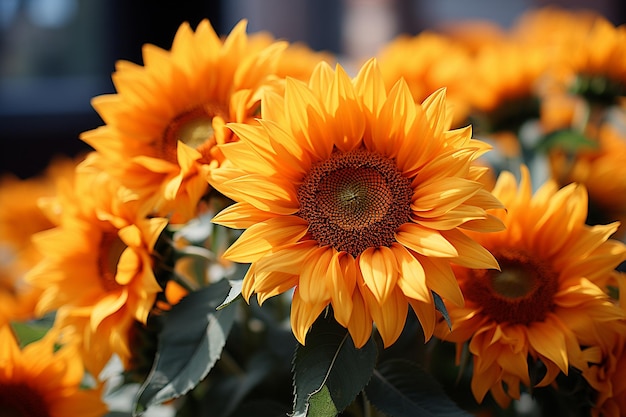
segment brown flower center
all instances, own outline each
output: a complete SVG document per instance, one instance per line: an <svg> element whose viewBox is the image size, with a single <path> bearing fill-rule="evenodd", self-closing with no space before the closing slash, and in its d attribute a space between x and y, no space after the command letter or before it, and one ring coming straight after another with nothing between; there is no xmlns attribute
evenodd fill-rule
<svg viewBox="0 0 626 417"><path fill-rule="evenodd" d="M519 252L503 250L493 252L501 267L501 271L493 270L469 270L470 277L463 285L463 291L467 299L472 301L482 307L482 311L498 323L526 324L544 320L546 316L554 307L553 299L558 289L558 274L542 261Z"/></svg>
<svg viewBox="0 0 626 417"><path fill-rule="evenodd" d="M120 284L117 283L116 278L118 264L121 256L127 246L119 237L116 231L107 231L102 234L99 248L98 265L99 274L103 288L107 291L113 291L120 288Z"/></svg>
<svg viewBox="0 0 626 417"><path fill-rule="evenodd" d="M163 135L158 151L159 157L173 163L177 163L177 144L179 140L187 145L199 151L208 162L211 149L215 144L214 131L212 121L215 116L221 116L226 119L227 113L222 106L215 103L211 103L202 105L181 113L171 120L165 129Z"/></svg>
<svg viewBox="0 0 626 417"><path fill-rule="evenodd" d="M41 395L25 384L17 383L4 383L0 382L0 415L7 417L49 417L48 407Z"/></svg>
<svg viewBox="0 0 626 417"><path fill-rule="evenodd" d="M395 240L395 233L399 226L410 221L412 188L409 179L402 176L394 161L379 154L361 148L347 153L335 151L330 158L313 166L298 190L300 209L298 215L309 223L309 234L321 245L330 245L339 251L348 252L355 257L369 247L390 246Z"/></svg>

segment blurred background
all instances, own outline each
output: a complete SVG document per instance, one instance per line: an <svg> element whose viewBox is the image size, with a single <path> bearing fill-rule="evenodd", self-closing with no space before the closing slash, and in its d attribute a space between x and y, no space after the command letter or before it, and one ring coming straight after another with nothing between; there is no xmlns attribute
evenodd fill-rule
<svg viewBox="0 0 626 417"><path fill-rule="evenodd" d="M552 4L567 8L596 10L617 25L626 22L626 2L619 0L563 0L559 1L513 0L205 0L171 1L155 0L0 0L0 174L10 172L22 178L39 174L55 154L73 156L89 149L77 136L82 132L103 124L89 103L93 96L114 92L110 77L116 61L122 59L141 64L141 45L150 43L169 49L176 30L183 21L189 21L194 28L201 19L209 18L218 33L226 35L241 18L248 18L248 33L264 30L291 42L303 41L315 50L325 50L338 55L340 59L357 61L375 55L382 45L401 33L413 34L457 20L470 19L490 20L504 27L510 26L525 10Z"/></svg>

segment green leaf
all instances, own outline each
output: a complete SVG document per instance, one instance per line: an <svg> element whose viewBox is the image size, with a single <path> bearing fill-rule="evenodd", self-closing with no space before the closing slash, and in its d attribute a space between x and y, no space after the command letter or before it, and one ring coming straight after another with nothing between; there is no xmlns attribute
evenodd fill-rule
<svg viewBox="0 0 626 417"><path fill-rule="evenodd" d="M433 297L436 310L438 310L442 315L446 321L447 325L451 330L452 324L444 302L439 294L438 294L433 291L431 291Z"/></svg>
<svg viewBox="0 0 626 417"><path fill-rule="evenodd" d="M582 148L591 149L597 149L598 144L583 134L575 130L559 130L545 135L538 143L536 149L537 152L546 152L555 148L573 152L577 151Z"/></svg>
<svg viewBox="0 0 626 417"><path fill-rule="evenodd" d="M337 416L339 412L335 406L333 399L327 385L323 385L323 387L318 391L310 396L309 403L309 408L307 415L311 417L316 417Z"/></svg>
<svg viewBox="0 0 626 417"><path fill-rule="evenodd" d="M241 293L243 284L243 279L239 279L237 280L228 280L230 285L230 289L228 294L226 298L217 308L219 310L229 305L237 299Z"/></svg>
<svg viewBox="0 0 626 417"><path fill-rule="evenodd" d="M445 393L436 379L416 364L405 360L393 359L383 363L375 370L372 378L365 390L368 399L372 405L382 412L392 417L471 417L472 415L457 406Z"/></svg>
<svg viewBox="0 0 626 417"><path fill-rule="evenodd" d="M172 308L164 318L163 327L159 335L158 347L152 370L138 392L135 400L133 416L139 415L149 407L179 397L194 388L209 372L219 358L234 320L235 312L233 308L216 309L231 288L225 279L188 295Z"/></svg>
<svg viewBox="0 0 626 417"><path fill-rule="evenodd" d="M294 404L293 417L330 417L335 416L353 402L356 397L371 377L377 357L377 348L372 338L360 349L356 348L347 330L338 324L332 319L319 318L314 324L306 339L306 346L298 345L295 353L293 370L295 399Z"/></svg>
<svg viewBox="0 0 626 417"><path fill-rule="evenodd" d="M51 327L46 325L41 324L18 322L11 322L11 326L14 332L19 343L21 348L44 337Z"/></svg>

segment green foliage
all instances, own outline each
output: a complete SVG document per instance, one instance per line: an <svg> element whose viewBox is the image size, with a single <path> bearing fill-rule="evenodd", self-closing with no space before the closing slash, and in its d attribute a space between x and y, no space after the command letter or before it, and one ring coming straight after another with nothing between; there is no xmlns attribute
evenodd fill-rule
<svg viewBox="0 0 626 417"><path fill-rule="evenodd" d="M598 147L597 143L590 139L579 131L573 130L558 130L544 136L537 145L535 151L544 153L553 149L561 149L570 152L575 152L585 148L590 149L594 149Z"/></svg>
<svg viewBox="0 0 626 417"><path fill-rule="evenodd" d="M377 357L376 345L371 338L361 349L356 348L347 330L329 318L320 317L314 324L307 337L306 345L297 347L293 365L295 398L293 416L298 417L311 416L309 417L335 416L353 402L356 397L371 377Z"/></svg>
<svg viewBox="0 0 626 417"><path fill-rule="evenodd" d="M220 356L235 317L234 308L215 309L222 303L230 288L228 281L223 280L190 294L184 298L168 312L164 319L162 329L159 335L159 345L153 368L140 389L135 400L134 415L140 414L152 405L160 404L189 392L208 374Z"/></svg>
<svg viewBox="0 0 626 417"><path fill-rule="evenodd" d="M435 308L441 313L449 327L449 328L453 327L443 299L438 294L433 291L431 291L434 300Z"/></svg>
<svg viewBox="0 0 626 417"><path fill-rule="evenodd" d="M50 328L50 324L46 324L37 322L12 322L11 326L16 336L21 348L44 337Z"/></svg>
<svg viewBox="0 0 626 417"><path fill-rule="evenodd" d="M404 360L388 360L378 366L371 380L365 389L369 401L379 410L389 416L398 417L470 417L471 415L457 406L446 394L437 381L430 374L414 363Z"/></svg>
<svg viewBox="0 0 626 417"><path fill-rule="evenodd" d="M217 308L219 310L229 305L237 299L241 293L243 284L243 279L239 279L235 280L229 280L230 288L229 292L226 298Z"/></svg>

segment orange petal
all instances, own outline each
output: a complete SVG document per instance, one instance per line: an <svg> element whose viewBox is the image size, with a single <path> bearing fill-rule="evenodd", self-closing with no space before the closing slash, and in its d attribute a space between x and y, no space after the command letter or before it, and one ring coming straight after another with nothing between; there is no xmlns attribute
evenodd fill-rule
<svg viewBox="0 0 626 417"><path fill-rule="evenodd" d="M299 342L303 345L305 344L306 335L308 331L320 314L326 307L328 303L305 303L300 296L299 287L296 287L292 300L290 321L294 335Z"/></svg>
<svg viewBox="0 0 626 417"><path fill-rule="evenodd" d="M388 247L382 246L378 248L369 248L362 252L358 258L359 268L365 284L370 290L380 305L385 302L394 289L397 281L398 273L398 269L393 252Z"/></svg>
<svg viewBox="0 0 626 417"><path fill-rule="evenodd" d="M439 231L426 228L416 224L410 223L402 224L396 234L396 240L403 245L416 252L425 256L442 257L457 257L458 253L455 247L443 237Z"/></svg>
<svg viewBox="0 0 626 417"><path fill-rule="evenodd" d="M296 216L281 216L272 218L254 225L245 230L242 234L226 251L223 256L226 259L236 262L245 263L249 263L257 261L270 251L275 250L286 245L296 243L300 238L306 234L307 228L307 223L303 220Z"/></svg>
<svg viewBox="0 0 626 417"><path fill-rule="evenodd" d="M432 297L426 283L425 271L419 261L414 257L401 245L394 243L391 247L398 264L399 272L397 285L407 297L415 299L424 302L430 302Z"/></svg>
<svg viewBox="0 0 626 417"><path fill-rule="evenodd" d="M320 247L313 250L307 258L303 262L298 285L300 296L304 302L312 304L324 303L328 304L330 297L327 285L326 286L328 268L335 250L329 247Z"/></svg>
<svg viewBox="0 0 626 417"><path fill-rule="evenodd" d="M456 229L444 231L440 233L457 249L459 256L451 261L457 264L468 268L481 269L499 269L499 265L496 259L489 251L462 232Z"/></svg>

